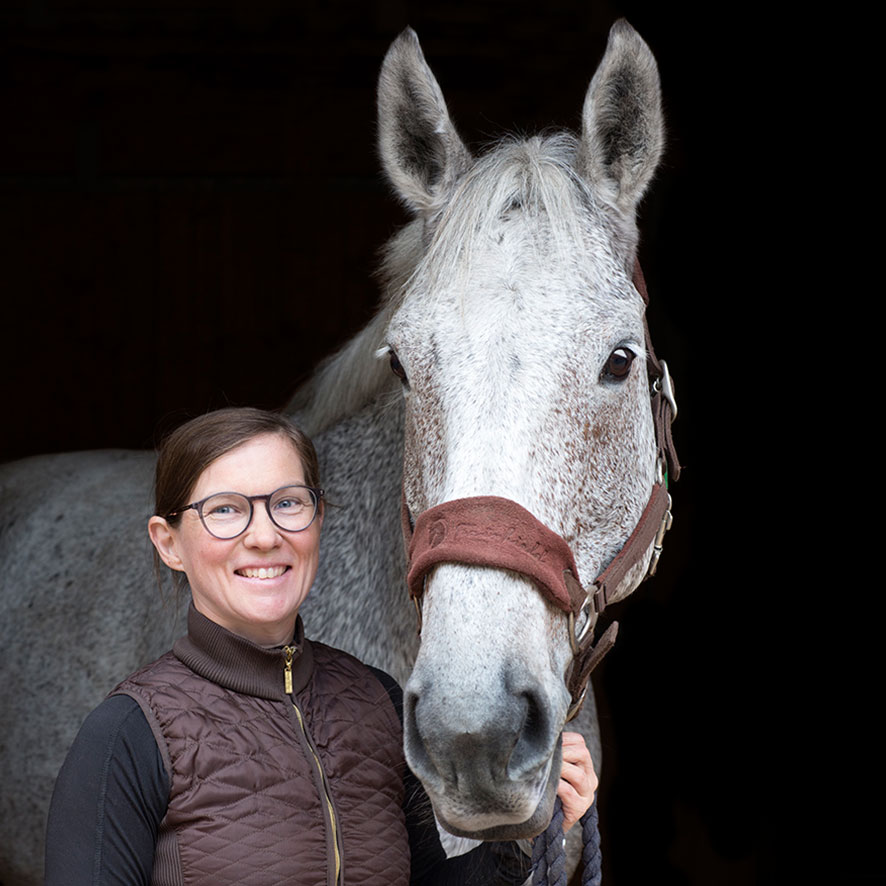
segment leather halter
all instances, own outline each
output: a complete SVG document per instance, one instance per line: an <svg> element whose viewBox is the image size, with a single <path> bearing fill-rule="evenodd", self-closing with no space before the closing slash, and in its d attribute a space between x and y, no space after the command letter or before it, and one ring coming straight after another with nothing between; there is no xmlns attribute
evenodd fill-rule
<svg viewBox="0 0 886 886"><path fill-rule="evenodd" d="M439 563L459 563L506 569L528 576L551 603L567 613L573 659L566 683L573 699L566 720L572 719L582 706L591 672L614 644L619 624L613 621L595 644L593 630L600 615L610 603L630 570L644 558L652 545L653 551L645 577L655 574L664 536L672 522L670 497L667 491L667 478L679 479L680 469L669 426L678 412L666 363L656 358L644 315L647 366L652 392L652 411L657 449L657 477L638 523L620 551L585 591L580 582L572 551L566 541L515 501L495 496L479 496L448 501L422 512L414 524L403 493L401 518L408 555L407 584L421 623L421 601L428 572ZM648 307L648 295L640 266L636 264L633 282ZM584 611L586 618L577 635L576 627Z"/></svg>

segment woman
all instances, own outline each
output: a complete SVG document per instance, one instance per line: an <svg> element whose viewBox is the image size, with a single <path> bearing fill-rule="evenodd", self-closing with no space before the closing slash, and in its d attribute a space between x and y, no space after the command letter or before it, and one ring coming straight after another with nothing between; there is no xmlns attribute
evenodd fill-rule
<svg viewBox="0 0 886 886"><path fill-rule="evenodd" d="M192 596L187 635L176 642L171 652L124 680L86 720L59 775L48 818L46 886L64 883L367 884L522 882L528 861L512 844L484 844L461 858L445 860L425 795L402 761L401 692L391 678L340 651L306 640L298 611L315 577L324 511L316 454L310 441L281 415L250 409L226 409L186 422L163 443L156 468L155 513L147 526L157 557L189 585ZM597 785L589 755L579 736L566 734L560 791L568 827L588 808Z"/></svg>

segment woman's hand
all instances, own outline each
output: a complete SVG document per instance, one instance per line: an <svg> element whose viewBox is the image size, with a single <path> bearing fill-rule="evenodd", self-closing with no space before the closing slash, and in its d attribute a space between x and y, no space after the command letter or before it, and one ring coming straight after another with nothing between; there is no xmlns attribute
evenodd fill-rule
<svg viewBox="0 0 886 886"><path fill-rule="evenodd" d="M561 800L564 814L563 831L568 831L592 805L598 782L589 751L581 734L573 732L564 732L562 736L562 768L557 793Z"/></svg>

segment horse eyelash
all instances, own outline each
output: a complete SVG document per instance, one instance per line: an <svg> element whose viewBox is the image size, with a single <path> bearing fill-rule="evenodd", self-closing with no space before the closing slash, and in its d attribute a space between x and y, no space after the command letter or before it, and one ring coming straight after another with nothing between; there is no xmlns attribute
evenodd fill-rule
<svg viewBox="0 0 886 886"><path fill-rule="evenodd" d="M625 339L616 344L612 351L622 348L628 349L635 354L636 359L640 359L645 360L647 355L646 349L644 345L629 339Z"/></svg>

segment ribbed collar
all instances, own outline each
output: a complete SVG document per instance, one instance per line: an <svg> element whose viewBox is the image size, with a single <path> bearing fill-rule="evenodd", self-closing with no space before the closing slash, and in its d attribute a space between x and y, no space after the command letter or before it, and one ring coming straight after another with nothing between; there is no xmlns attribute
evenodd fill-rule
<svg viewBox="0 0 886 886"><path fill-rule="evenodd" d="M188 634L178 639L173 646L173 652L176 657L199 675L217 684L241 693L277 701L284 696L284 674L285 664L283 647L266 649L223 628L197 611L191 602L188 614ZM313 659L310 641L305 638L303 622L299 615L296 622L294 638L290 646L294 647L292 666L293 694L298 693L307 684L313 669Z"/></svg>

